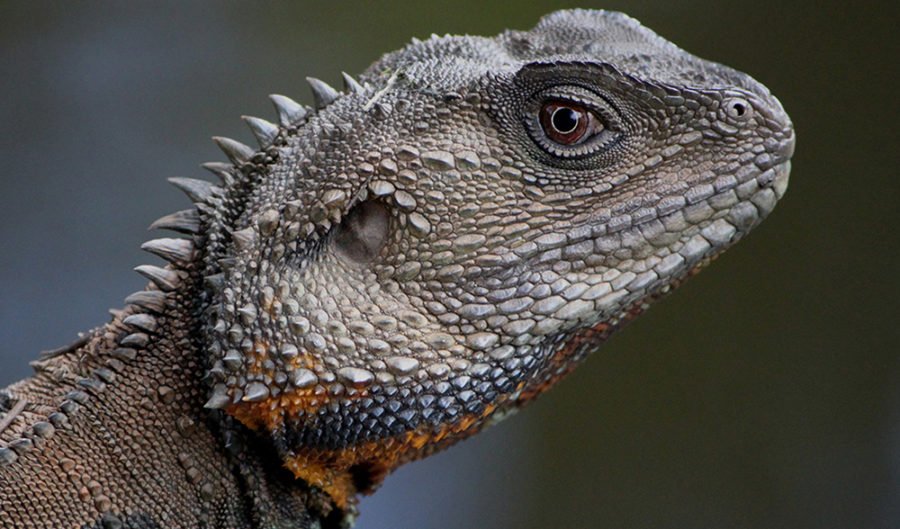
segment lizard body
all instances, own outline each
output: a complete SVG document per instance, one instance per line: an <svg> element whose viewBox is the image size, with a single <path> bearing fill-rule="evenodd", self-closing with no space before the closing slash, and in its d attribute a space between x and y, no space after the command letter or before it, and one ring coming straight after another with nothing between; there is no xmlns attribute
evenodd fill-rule
<svg viewBox="0 0 900 529"><path fill-rule="evenodd" d="M37 374L0 392L0 527L251 527L308 528L352 525L356 494L370 492L397 466L447 447L506 416L552 386L615 331L747 233L767 215L786 189L794 138L791 122L769 90L745 74L692 56L621 13L575 10L549 14L531 31L507 31L494 38L435 36L383 57L356 80L346 75L343 93L311 78L315 109L274 95L279 124L246 117L260 148L217 137L230 162L205 164L221 181L171 179L193 200L192 208L158 219L153 226L183 235L149 241L143 247L169 264L136 268L151 284L128 298L111 322L33 363Z"/></svg>

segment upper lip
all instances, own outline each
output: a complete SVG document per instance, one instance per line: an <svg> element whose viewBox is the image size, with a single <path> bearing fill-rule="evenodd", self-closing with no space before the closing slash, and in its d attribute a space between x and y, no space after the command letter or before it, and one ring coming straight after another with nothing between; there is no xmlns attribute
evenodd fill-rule
<svg viewBox="0 0 900 529"><path fill-rule="evenodd" d="M758 108L767 119L769 128L771 127L778 142L777 146L771 151L771 155L778 164L786 162L791 159L794 153L796 141L796 137L792 122L781 103L775 96L767 93L763 100L763 104Z"/></svg>
<svg viewBox="0 0 900 529"><path fill-rule="evenodd" d="M796 137L793 129L790 129L790 135L779 143L777 149L773 154L775 163L780 164L789 161L792 157L795 151Z"/></svg>

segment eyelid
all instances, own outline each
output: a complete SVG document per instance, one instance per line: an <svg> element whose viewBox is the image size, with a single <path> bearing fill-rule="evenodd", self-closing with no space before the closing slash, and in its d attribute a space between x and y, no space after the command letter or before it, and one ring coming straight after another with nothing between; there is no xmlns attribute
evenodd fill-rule
<svg viewBox="0 0 900 529"><path fill-rule="evenodd" d="M554 87L540 91L534 95L534 99L546 101L554 99L582 106L598 115L607 125L612 125L611 122L616 120L617 113L615 107L609 103L606 99L593 91L577 85L568 85L563 87Z"/></svg>

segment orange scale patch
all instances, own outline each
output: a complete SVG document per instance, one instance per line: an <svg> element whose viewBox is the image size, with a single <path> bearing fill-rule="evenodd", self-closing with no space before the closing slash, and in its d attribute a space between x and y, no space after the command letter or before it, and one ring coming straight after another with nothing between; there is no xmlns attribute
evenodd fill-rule
<svg viewBox="0 0 900 529"><path fill-rule="evenodd" d="M325 392L317 393L315 387L307 389L300 389L256 402L242 402L233 404L226 408L226 412L237 419L247 427L256 430L264 428L271 432L282 425L286 416L300 416L314 413L329 400Z"/></svg>
<svg viewBox="0 0 900 529"><path fill-rule="evenodd" d="M274 430L282 425L285 417L299 417L312 415L323 406L336 397L327 394L321 386L315 386L310 388L298 389L283 393L276 397L272 397L256 402L240 402L227 407L226 412L237 419L247 427L256 430L264 428L270 431ZM339 397L342 400L355 400L369 396L367 391L354 389L353 391Z"/></svg>
<svg viewBox="0 0 900 529"><path fill-rule="evenodd" d="M390 472L403 463L423 457L477 432L476 425L493 413L495 407L491 404L481 414L464 416L458 422L441 426L436 429L429 426L421 427L396 437L368 442L336 451L297 448L302 452L285 459L285 465L297 478L323 490L334 500L336 505L343 509L355 502L357 493L371 493Z"/></svg>

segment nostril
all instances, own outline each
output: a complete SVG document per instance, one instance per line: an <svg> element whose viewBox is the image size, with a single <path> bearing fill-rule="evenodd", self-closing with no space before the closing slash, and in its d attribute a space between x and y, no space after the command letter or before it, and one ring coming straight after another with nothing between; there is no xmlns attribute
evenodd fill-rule
<svg viewBox="0 0 900 529"><path fill-rule="evenodd" d="M742 98L730 98L723 102L724 112L732 119L740 121L745 121L751 117L752 115L753 108L748 101Z"/></svg>

